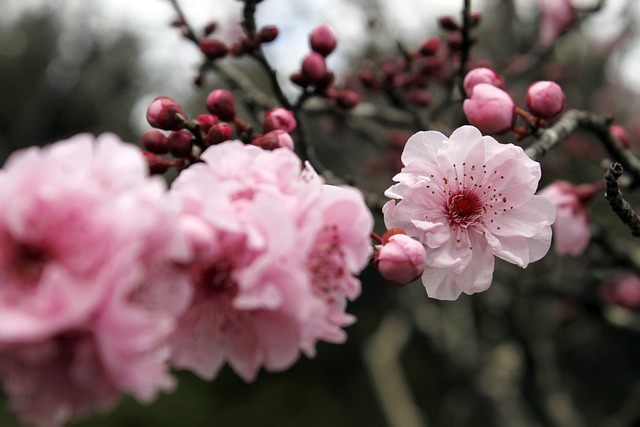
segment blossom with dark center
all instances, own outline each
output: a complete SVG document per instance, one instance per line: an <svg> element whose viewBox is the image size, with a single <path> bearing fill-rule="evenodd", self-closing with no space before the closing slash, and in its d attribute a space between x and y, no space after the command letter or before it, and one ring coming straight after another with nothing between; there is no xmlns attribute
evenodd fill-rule
<svg viewBox="0 0 640 427"><path fill-rule="evenodd" d="M534 194L541 174L539 164L527 157L521 148L510 144L502 144L471 126L464 126L454 131L450 138L436 131L419 132L409 139L402 154L403 170L393 178L398 183L388 189L384 195L397 200L389 201L383 208L386 226L403 228L409 236L418 238L427 248L426 266L422 279L429 296L440 299L456 299L463 292L469 294L486 290L491 285L495 256L523 267L545 255L549 248L551 237L551 225L555 216L554 206L547 200Z"/></svg>

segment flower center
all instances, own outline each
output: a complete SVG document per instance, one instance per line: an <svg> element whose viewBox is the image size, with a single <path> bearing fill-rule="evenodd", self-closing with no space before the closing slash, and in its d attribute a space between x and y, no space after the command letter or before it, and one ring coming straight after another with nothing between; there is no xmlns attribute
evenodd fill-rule
<svg viewBox="0 0 640 427"><path fill-rule="evenodd" d="M15 246L13 256L13 263L12 267L16 276L29 283L37 283L47 263L51 257L47 250L36 245L19 242Z"/></svg>
<svg viewBox="0 0 640 427"><path fill-rule="evenodd" d="M462 227L467 227L476 221L482 215L482 204L478 197L474 194L464 192L451 197L450 197L447 209L447 215L450 225L458 225Z"/></svg>

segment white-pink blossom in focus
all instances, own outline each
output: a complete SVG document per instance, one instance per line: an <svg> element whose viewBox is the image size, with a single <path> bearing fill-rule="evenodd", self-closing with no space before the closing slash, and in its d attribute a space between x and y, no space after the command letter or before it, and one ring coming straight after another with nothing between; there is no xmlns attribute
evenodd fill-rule
<svg viewBox="0 0 640 427"><path fill-rule="evenodd" d="M403 285L413 281L420 277L424 271L426 259L426 252L423 244L411 237L405 234L395 234L390 237L388 242L383 245L375 254L375 263L378 270L384 278L394 285Z"/></svg>
<svg viewBox="0 0 640 427"><path fill-rule="evenodd" d="M540 16L540 20L538 36L538 41L541 45L545 46L554 42L559 36L563 34L574 21L576 17L575 12L570 0L539 0L541 9Z"/></svg>
<svg viewBox="0 0 640 427"><path fill-rule="evenodd" d="M191 242L196 262L190 269L195 296L191 306L181 319L173 340L173 363L176 367L190 369L203 378L214 378L225 361L246 381L254 380L260 367L272 372L286 369L297 360L301 351L312 357L317 341L342 342L346 338L342 328L353 322L353 317L345 312L347 300L358 297L361 283L354 276L368 263L370 252L369 237L373 221L360 193L353 189L325 185L311 168L302 169L300 159L289 149L266 150L234 140L208 148L201 156L204 162L191 166L176 179L171 190L173 198L181 207L182 226Z"/></svg>
<svg viewBox="0 0 640 427"><path fill-rule="evenodd" d="M511 144L503 144L488 136L483 137L479 130L471 126L464 126L454 131L450 137L435 131L418 132L409 139L402 154L403 170L393 178L397 182L384 193L392 199L382 208L387 228L400 227L410 236L418 238L426 247L427 253L426 265L422 280L429 296L438 299L454 300L462 293L471 294L486 290L492 282L495 256L524 268L530 263L543 257L549 249L551 238L551 227L555 214L553 206L546 198L534 195L541 174L539 164L528 157L521 148Z"/></svg>
<svg viewBox="0 0 640 427"><path fill-rule="evenodd" d="M590 226L591 222L591 216L587 204L593 197L595 193L600 187L588 184L576 186L566 181L556 181L541 190L538 194L550 200L556 208L556 219L553 225L554 235L554 247L557 253L577 256L583 253L588 246L591 236Z"/></svg>
<svg viewBox="0 0 640 427"><path fill-rule="evenodd" d="M493 85L485 83L479 83L474 86L471 97L467 99L463 102L463 110L470 124L478 128L481 132L489 134L499 134L508 131L513 125L515 118L515 105L510 95L503 90Z"/></svg>
<svg viewBox="0 0 640 427"><path fill-rule="evenodd" d="M503 80L497 72L489 68L484 67L480 67L471 70L467 73L464 79L463 86L467 96L472 97L473 89L477 84L486 83L504 90L506 88Z"/></svg>
<svg viewBox="0 0 640 427"><path fill-rule="evenodd" d="M130 393L143 403L152 400L159 391L172 389L174 382L167 369L168 349L166 338L172 333L177 316L185 309L191 294L186 277L174 264L188 261L189 249L174 226L177 214L164 200L166 185L162 179L149 177L145 160L137 148L123 143L115 135L105 134L96 138L85 134L41 148L30 148L13 154L0 172L0 380L9 398L9 405L23 421L40 426L58 426L92 411L110 409L122 393Z"/></svg>

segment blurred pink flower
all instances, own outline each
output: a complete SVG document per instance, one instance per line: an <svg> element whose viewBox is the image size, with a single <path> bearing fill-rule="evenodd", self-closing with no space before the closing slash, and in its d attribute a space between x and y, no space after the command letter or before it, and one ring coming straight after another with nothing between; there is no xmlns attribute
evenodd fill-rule
<svg viewBox="0 0 640 427"><path fill-rule="evenodd" d="M640 308L640 277L632 273L625 273L616 278L612 281L603 284L599 290L600 295L604 302L611 304L616 304L631 309L636 309Z"/></svg>
<svg viewBox="0 0 640 427"><path fill-rule="evenodd" d="M538 36L538 42L543 45L548 45L554 42L558 37L564 33L573 22L575 18L575 13L570 0L540 0L541 13L540 18L540 24Z"/></svg>
<svg viewBox="0 0 640 427"><path fill-rule="evenodd" d="M316 174L308 168L301 171L300 161L290 149L264 150L235 140L210 147L202 155L203 163L194 165L180 175L170 191L182 210L182 226L190 241L197 261L191 269L192 282L196 296L173 337L173 363L178 367L190 369L203 378L213 378L225 361L246 381L254 381L260 366L272 372L286 369L296 361L301 350L311 357L314 353L317 339L339 343L346 337L341 328L351 323L354 318L344 312L347 299L354 299L360 292L360 282L352 276L364 268L369 258L369 236L372 226L372 218L359 193L355 190L324 185Z"/></svg>
<svg viewBox="0 0 640 427"><path fill-rule="evenodd" d="M168 356L166 339L173 329L176 317L186 308L190 295L190 289L183 274L173 266L175 262L186 262L190 253L173 225L176 214L164 201L166 186L163 180L148 177L146 161L136 147L122 143L115 135L104 134L96 139L89 135L80 135L42 149L33 147L10 156L0 176L0 378L19 417L42 426L56 426L93 410L104 409L112 405L122 392L131 393L140 401L148 402L161 390L170 389L174 384L165 364Z"/></svg>
<svg viewBox="0 0 640 427"><path fill-rule="evenodd" d="M467 99L463 102L463 110L470 124L476 127L481 131L488 134L492 133L497 134L503 133L509 130L513 125L515 117L515 105L509 94L494 85L486 83L479 83L473 86L471 97Z"/></svg>
<svg viewBox="0 0 640 427"><path fill-rule="evenodd" d="M422 279L428 295L434 298L454 300L462 293L471 294L485 290L491 285L495 256L524 268L545 255L550 245L554 208L547 199L534 195L540 176L540 165L526 156L521 148L510 144L502 144L471 126L464 126L454 131L449 138L436 131L419 132L410 138L402 155L402 160L405 166L394 178L398 183L388 189L384 195L397 200L390 201L382 208L387 228L399 227L405 230L408 235L419 239L427 248L426 266Z"/></svg>
<svg viewBox="0 0 640 427"><path fill-rule="evenodd" d="M588 184L576 186L566 181L556 181L541 190L538 194L546 198L553 203L556 208L556 219L553 225L554 233L554 247L557 253L577 256L583 253L588 246L591 236L590 226L591 218L587 205L595 193L600 187Z"/></svg>

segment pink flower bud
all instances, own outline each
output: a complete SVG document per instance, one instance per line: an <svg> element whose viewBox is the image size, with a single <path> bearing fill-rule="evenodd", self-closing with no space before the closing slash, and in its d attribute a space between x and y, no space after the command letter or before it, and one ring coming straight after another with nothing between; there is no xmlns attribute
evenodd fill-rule
<svg viewBox="0 0 640 427"><path fill-rule="evenodd" d="M604 284L600 287L599 292L600 296L604 302L611 304L616 304L631 309L636 309L640 308L640 277L632 273L625 273L612 281Z"/></svg>
<svg viewBox="0 0 640 427"><path fill-rule="evenodd" d="M155 154L165 154L169 152L169 147L166 136L160 131L156 129L152 129L144 132L142 136L142 140L141 144L143 148Z"/></svg>
<svg viewBox="0 0 640 427"><path fill-rule="evenodd" d="M274 41L277 37L279 32L278 33L278 28L275 26L265 26L260 29L258 33L258 38L259 42L264 43L266 43Z"/></svg>
<svg viewBox="0 0 640 427"><path fill-rule="evenodd" d="M221 58L227 55L229 51L228 47L224 43L219 40L211 38L204 38L199 40L199 44L201 52L211 61Z"/></svg>
<svg viewBox="0 0 640 427"><path fill-rule="evenodd" d="M472 97L473 89L477 84L484 83L489 84L504 90L505 86L503 79L499 75L498 73L491 69L483 67L479 67L469 71L466 75L463 83L464 89L468 97Z"/></svg>
<svg viewBox="0 0 640 427"><path fill-rule="evenodd" d="M152 175L162 174L166 172L170 167L174 166L174 163L158 155L148 151L142 151L141 153L147 162L149 169L149 173Z"/></svg>
<svg viewBox="0 0 640 427"><path fill-rule="evenodd" d="M373 71L369 70L363 70L358 73L359 79L363 86L364 86L368 89L378 89L380 85L376 75Z"/></svg>
<svg viewBox="0 0 640 427"><path fill-rule="evenodd" d="M263 127L264 132L267 132L278 129L284 130L285 132L290 133L294 131L297 125L293 112L283 108L277 108L269 110L264 114Z"/></svg>
<svg viewBox="0 0 640 427"><path fill-rule="evenodd" d="M309 37L311 49L316 52L325 57L331 53L335 49L337 45L337 41L335 35L331 29L328 25L320 25L311 32Z"/></svg>
<svg viewBox="0 0 640 427"><path fill-rule="evenodd" d="M489 84L481 83L474 86L472 96L463 102L463 109L467 118L472 125L476 127L482 132L488 134L498 134L503 133L511 129L515 118L515 104L509 95L501 89Z"/></svg>
<svg viewBox="0 0 640 427"><path fill-rule="evenodd" d="M204 139L205 146L209 146L221 143L225 141L231 140L233 137L233 129L229 124L225 123L218 123L211 126L208 131Z"/></svg>
<svg viewBox="0 0 640 427"><path fill-rule="evenodd" d="M423 107L427 107L431 105L432 99L431 94L425 90L417 89L411 89L404 94L404 100L409 103L419 106Z"/></svg>
<svg viewBox="0 0 640 427"><path fill-rule="evenodd" d="M167 137L167 142L169 146L170 153L175 157L182 158L186 158L191 154L193 146L192 135L186 131L183 130L179 131L174 131L170 133Z"/></svg>
<svg viewBox="0 0 640 427"><path fill-rule="evenodd" d="M164 96L159 96L154 99L147 109L146 116L148 123L153 127L165 130L177 130L181 129L182 120L176 116L181 115L183 118L187 116L183 112L178 104L171 98Z"/></svg>
<svg viewBox="0 0 640 427"><path fill-rule="evenodd" d="M440 39L436 37L432 37L425 40L420 46L418 51L421 55L426 56L431 56L435 54L438 50L440 45Z"/></svg>
<svg viewBox="0 0 640 427"><path fill-rule="evenodd" d="M631 145L630 137L629 133L623 126L617 125L613 125L609 128L611 133L625 148L629 149Z"/></svg>
<svg viewBox="0 0 640 427"><path fill-rule="evenodd" d="M395 234L390 237L387 243L382 246L375 254L375 264L382 276L394 285L404 285L420 277L424 270L426 259L426 254L425 247L418 241L404 234Z"/></svg>
<svg viewBox="0 0 640 427"><path fill-rule="evenodd" d="M456 31L460 30L460 26L452 16L446 15L448 16L443 16L438 19L438 23L440 27L444 30L449 31Z"/></svg>
<svg viewBox="0 0 640 427"><path fill-rule="evenodd" d="M200 114L196 120L200 127L201 132L204 136L211 127L219 122L218 118L214 115L210 114Z"/></svg>
<svg viewBox="0 0 640 427"><path fill-rule="evenodd" d="M336 103L341 107L345 109L349 110L354 108L360 103L361 99L360 95L356 92L349 90L342 90L337 93L335 97Z"/></svg>
<svg viewBox="0 0 640 427"><path fill-rule="evenodd" d="M262 136L257 137L252 140L251 144L255 145L262 148L266 150L273 150L279 148L287 148L293 150L294 144L292 139L290 135L283 130L277 129L269 132Z"/></svg>
<svg viewBox="0 0 640 427"><path fill-rule="evenodd" d="M557 83L550 81L539 81L530 85L526 94L526 101L527 107L531 113L540 118L550 118L560 113L565 107L565 95L562 89Z"/></svg>
<svg viewBox="0 0 640 427"><path fill-rule="evenodd" d="M301 67L302 74L309 82L314 83L321 81L326 74L327 70L326 64L323 56L316 52L312 52L305 57L302 63L302 69Z"/></svg>
<svg viewBox="0 0 640 427"><path fill-rule="evenodd" d="M225 89L218 89L213 91L206 97L206 107L211 113L226 121L233 121L235 117L235 108L234 99L232 93Z"/></svg>
<svg viewBox="0 0 640 427"><path fill-rule="evenodd" d="M308 78L303 75L304 74L297 72L295 72L291 74L290 78L291 82L301 87L306 87L310 85L311 83Z"/></svg>
<svg viewBox="0 0 640 427"><path fill-rule="evenodd" d="M204 26L203 31L204 35L206 36L210 35L216 31L218 25L216 21L210 21Z"/></svg>

